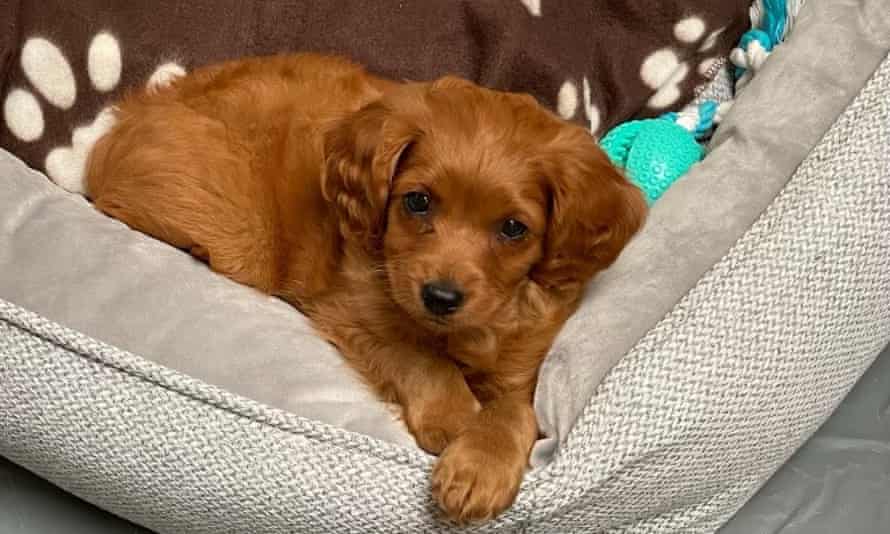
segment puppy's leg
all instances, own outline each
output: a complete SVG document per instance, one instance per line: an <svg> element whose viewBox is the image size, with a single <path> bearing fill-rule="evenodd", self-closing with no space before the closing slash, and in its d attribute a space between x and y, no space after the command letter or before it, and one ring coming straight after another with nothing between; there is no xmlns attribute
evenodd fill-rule
<svg viewBox="0 0 890 534"><path fill-rule="evenodd" d="M420 446L432 454L438 454L457 438L480 409L480 404L470 389L461 372L452 361L436 356L422 354L406 355L412 362L405 361L401 376L394 376L392 381L399 402L403 406L405 421Z"/></svg>
<svg viewBox="0 0 890 534"><path fill-rule="evenodd" d="M480 413L466 425L461 433L444 451L434 469L432 477L433 494L442 509L449 518L459 523L475 522L490 519L511 505L517 493L528 462L529 455L537 435L537 424L531 401L531 395L527 393L511 393L496 399L484 405Z"/></svg>
<svg viewBox="0 0 890 534"><path fill-rule="evenodd" d="M347 361L376 391L381 398L400 403L404 420L420 447L433 454L438 454L459 435L463 428L479 411L480 405L461 372L454 362L406 340L403 334L394 329L383 327L372 332L364 321L350 322L356 311L362 312L362 304L349 301L319 306L317 301L306 310L317 327L336 346ZM386 306L378 309L382 319L378 324L398 325L398 319L386 317Z"/></svg>
<svg viewBox="0 0 890 534"><path fill-rule="evenodd" d="M450 360L418 350L408 345L390 345L379 351L364 352L360 365L366 369L365 376L369 377L401 405L405 422L421 448L433 454L439 454L462 432L466 424L471 421L480 409L480 404L470 389L458 367Z"/></svg>

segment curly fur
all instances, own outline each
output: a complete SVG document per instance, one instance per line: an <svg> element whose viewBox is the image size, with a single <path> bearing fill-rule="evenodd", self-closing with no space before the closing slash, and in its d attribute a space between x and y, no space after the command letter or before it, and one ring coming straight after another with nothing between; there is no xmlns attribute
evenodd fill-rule
<svg viewBox="0 0 890 534"><path fill-rule="evenodd" d="M200 69L155 91L131 93L117 105L117 125L96 144L88 164L88 191L97 208L138 230L191 252L214 270L298 306L382 398L399 402L406 423L422 448L441 455L432 476L432 491L448 518L461 522L488 519L510 505L518 489L537 430L532 400L538 368L560 327L575 307L588 280L612 263L643 222L646 208L640 192L616 171L586 131L561 121L528 96L491 91L452 76L430 83L395 83L372 76L349 61L315 54L247 59ZM438 317L424 308L419 289L428 281L451 280L466 295L459 311ZM419 215L404 208L404 196L420 191L431 198L429 212ZM529 230L522 238L504 239L498 231L506 218L521 220Z"/></svg>

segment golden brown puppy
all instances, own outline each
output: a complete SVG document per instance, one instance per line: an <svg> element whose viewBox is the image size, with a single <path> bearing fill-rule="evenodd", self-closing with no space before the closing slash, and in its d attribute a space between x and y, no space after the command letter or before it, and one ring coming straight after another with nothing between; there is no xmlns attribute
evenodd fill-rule
<svg viewBox="0 0 890 534"><path fill-rule="evenodd" d="M462 522L491 518L512 504L538 432L532 402L538 368L560 327L574 309L589 278L613 262L644 221L645 205L639 191L614 169L586 131L557 119L528 96L491 91L450 76L431 83L396 84L373 76L346 60L312 54L248 59L200 69L162 89L133 93L117 105L117 125L98 142L89 160L88 191L97 208L134 228L194 253L218 272L296 305L383 398L400 403L406 423L423 449L441 455L432 475L433 494L449 518Z"/></svg>

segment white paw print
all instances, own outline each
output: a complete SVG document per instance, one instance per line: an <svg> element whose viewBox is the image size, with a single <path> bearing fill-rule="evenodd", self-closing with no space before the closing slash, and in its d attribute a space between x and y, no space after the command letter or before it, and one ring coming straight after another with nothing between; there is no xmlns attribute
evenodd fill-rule
<svg viewBox="0 0 890 534"><path fill-rule="evenodd" d="M649 88L655 91L647 102L648 108L656 110L666 110L679 101L683 95L681 84L686 81L692 69L690 64L680 59L677 49L671 45L654 51L644 59L640 71L641 80ZM678 21L673 28L674 37L681 47L697 46L698 53L706 52L714 47L725 28L720 28L707 35L707 26L704 20L697 16L688 16ZM703 59L696 69L700 75L705 76L716 62L716 57Z"/></svg>
<svg viewBox="0 0 890 534"><path fill-rule="evenodd" d="M538 17L542 16L541 15L541 0L520 0L521 3L527 8L531 15Z"/></svg>
<svg viewBox="0 0 890 534"><path fill-rule="evenodd" d="M63 53L53 42L41 37L30 37L24 44L21 54L21 67L33 91L23 88L14 88L7 94L3 107L4 120L9 131L22 142L35 142L41 139L47 126L37 93L47 104L59 109L68 110L75 104L78 92L73 69ZM113 108L107 107L98 111L92 123L74 128L70 145L55 147L47 154L44 164L46 173L56 184L73 193L83 194L85 165L90 151L100 137L110 130L115 121ZM106 94L118 87L123 67L120 43L110 32L101 31L92 38L87 53L87 72L92 90ZM157 68L148 80L148 88L159 87L186 73L185 69L176 63L164 63Z"/></svg>
<svg viewBox="0 0 890 534"><path fill-rule="evenodd" d="M583 102L579 102L578 88L575 82L571 80L565 81L558 92L557 99L557 111L563 119L570 120L574 118L577 112L579 105L583 103L583 113L588 122L589 131L594 135L598 135L601 124L602 114L599 108L592 102L591 87L588 79L585 75L582 80L582 96Z"/></svg>
<svg viewBox="0 0 890 534"><path fill-rule="evenodd" d="M682 96L681 84L686 78L690 69L687 63L681 62L676 52L670 48L664 48L655 51L644 60L641 66L640 76L646 86L655 91L646 104L651 108L664 109L676 103Z"/></svg>
<svg viewBox="0 0 890 534"><path fill-rule="evenodd" d="M665 110L676 104L683 96L682 85L689 77L693 66L680 58L679 50L697 48L699 53L705 52L713 48L725 28L720 28L708 34L706 21L699 16L691 15L678 20L673 26L673 37L676 43L657 49L644 58L640 67L640 79L647 88L653 91L646 104L650 109ZM575 118L580 107L589 124L590 131L596 136L602 124L602 112L592 101L590 84L587 77L583 77L580 91L577 83L571 80L566 80L559 89L557 96L557 111L562 118L569 120ZM712 56L701 61L696 69L700 75L706 75L718 60Z"/></svg>

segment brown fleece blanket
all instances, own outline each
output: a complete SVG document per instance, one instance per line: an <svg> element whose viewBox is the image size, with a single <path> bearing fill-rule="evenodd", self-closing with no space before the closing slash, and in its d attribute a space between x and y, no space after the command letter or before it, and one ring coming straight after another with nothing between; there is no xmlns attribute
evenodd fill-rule
<svg viewBox="0 0 890 534"><path fill-rule="evenodd" d="M708 76L715 59L724 57L748 25L748 0L264 0L164 0L124 2L117 0L0 0L0 88L4 112L0 135L0 145L64 185L66 169L78 165L99 129L96 114L126 87L146 83L161 66L159 77L212 62L242 56L304 51L330 52L348 56L366 65L371 71L396 79L425 80L450 72L493 88L530 93L565 118L589 126L595 135L631 117L652 115L683 106Z"/></svg>

